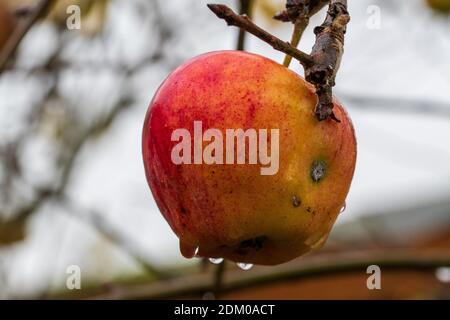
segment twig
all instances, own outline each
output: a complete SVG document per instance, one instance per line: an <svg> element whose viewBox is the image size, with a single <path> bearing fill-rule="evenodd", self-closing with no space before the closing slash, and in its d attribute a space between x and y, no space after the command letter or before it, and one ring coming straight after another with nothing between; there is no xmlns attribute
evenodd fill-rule
<svg viewBox="0 0 450 320"><path fill-rule="evenodd" d="M290 42L292 46L297 47L298 47L299 43L304 32L307 26L308 26L309 18L305 17L302 17L297 20L294 25L294 30ZM283 60L283 65L288 68L292 60L292 56L288 55L286 55L284 61Z"/></svg>
<svg viewBox="0 0 450 320"><path fill-rule="evenodd" d="M311 56L301 51L271 34L261 28L255 24L246 16L238 16L235 12L225 5L215 4L208 4L209 9L213 11L218 17L225 20L228 25L236 26L242 28L262 40L271 45L274 49L290 55L298 60L305 67L312 65L313 61Z"/></svg>
<svg viewBox="0 0 450 320"><path fill-rule="evenodd" d="M450 252L441 250L430 252L431 251L392 250L387 252L372 251L325 254L301 259L297 262L281 265L276 268L266 268L260 267L248 272L239 271L229 272L227 278L221 289L222 294L239 290L243 288L255 287L288 280L309 278L318 276L339 274L353 272L366 272L366 268L370 265L378 265L383 271L392 270L408 270L429 271L442 266L450 266ZM208 275L198 274L155 283L130 286L121 286L118 291L122 293L117 299L157 299L199 296L211 288L211 280ZM84 297L97 299L108 298L108 296L98 295Z"/></svg>
<svg viewBox="0 0 450 320"><path fill-rule="evenodd" d="M326 18L322 25L315 28L316 40L315 44L310 55L306 54L287 42L284 42L256 25L246 16L241 16L236 14L228 7L224 5L214 4L208 4L208 7L220 18L225 20L228 25L236 26L256 36L270 45L276 50L280 51L298 60L304 66L306 80L315 86L318 100L315 110L316 117L320 121L331 119L339 122L333 112L333 101L332 88L335 84L335 79L343 53L344 35L346 31L346 27L350 19L347 9L347 0L330 0ZM305 8L306 3L312 4L306 0L293 0L288 3L298 10L297 19L302 11L305 17L307 17L308 8ZM287 13L279 15L279 19L289 20L295 18ZM320 10L323 1L311 1L315 5L314 10ZM306 19L299 28L301 30L306 23ZM310 15L314 11L310 11Z"/></svg>
<svg viewBox="0 0 450 320"><path fill-rule="evenodd" d="M52 4L52 0L41 0L32 11L28 13L24 21L20 22L17 26L4 47L0 53L0 73L2 72L10 58L15 52L22 40L35 23L48 12Z"/></svg>
<svg viewBox="0 0 450 320"><path fill-rule="evenodd" d="M332 110L333 106L332 88L335 84L335 78L338 71L343 53L344 37L346 31L346 27L350 19L347 9L347 0L331 0L324 23L313 30L316 35L316 41L311 53L314 62L311 67L305 69L305 76L307 81L315 85L319 101L314 112L320 121L330 118L334 120L339 121L335 116Z"/></svg>
<svg viewBox="0 0 450 320"><path fill-rule="evenodd" d="M285 22L292 22L294 25L294 29L291 40L290 42L292 46L297 47L300 41L303 34L309 23L310 18L324 7L330 0L286 0L286 9L274 16L274 19L279 20ZM283 61L284 66L289 67L291 61L293 56L287 55L286 54L284 62Z"/></svg>

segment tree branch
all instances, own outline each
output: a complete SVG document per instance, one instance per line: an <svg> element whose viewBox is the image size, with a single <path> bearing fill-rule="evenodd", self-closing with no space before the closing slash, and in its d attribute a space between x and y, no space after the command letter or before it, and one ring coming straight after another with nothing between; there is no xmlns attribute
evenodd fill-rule
<svg viewBox="0 0 450 320"><path fill-rule="evenodd" d="M333 253L303 258L293 263L288 263L274 268L260 267L248 272L237 271L229 272L221 290L222 293L230 293L245 288L261 286L281 281L310 278L318 276L331 275L353 272L366 272L366 268L370 265L378 265L383 271L392 270L406 270L429 271L442 266L450 265L450 252L442 250L435 251L399 250L392 250L385 252L374 251ZM203 273L198 275L191 275L157 283L118 287L117 291L121 293L116 299L165 299L185 297L201 296L204 292L210 291L211 285L211 278ZM85 298L107 299L108 295L101 295L88 296Z"/></svg>
<svg viewBox="0 0 450 320"><path fill-rule="evenodd" d="M284 22L292 22L294 25L294 29L291 40L290 42L292 46L297 47L300 41L305 30L309 24L310 17L314 15L324 7L330 0L286 0L286 9L274 16L274 19ZM284 66L289 67L292 58L290 55L286 55L284 62Z"/></svg>
<svg viewBox="0 0 450 320"><path fill-rule="evenodd" d="M78 218L84 219L102 235L131 256L148 272L159 279L166 279L170 278L169 273L161 271L152 264L142 251L138 250L138 246L130 239L126 237L109 223L104 217L104 215L92 209L83 208L70 199L67 195L61 193L55 200L66 206L72 214ZM85 211L84 215L80 214Z"/></svg>
<svg viewBox="0 0 450 320"><path fill-rule="evenodd" d="M276 50L283 52L290 55L299 61L304 67L310 66L313 62L312 57L278 38L264 30L252 22L246 15L239 16L235 12L225 5L215 4L207 4L208 8L214 12L218 17L225 20L228 25L236 26L243 29L269 44Z"/></svg>
<svg viewBox="0 0 450 320"><path fill-rule="evenodd" d="M315 110L316 117L320 121L331 119L339 122L333 112L333 100L332 89L335 84L335 79L343 53L344 37L350 17L347 10L347 0L330 0L326 18L322 25L315 28L316 41L309 56L295 47L295 42L299 41L301 35L306 27L309 20L309 16L317 12L325 5L326 1L322 0L288 0L285 11L275 17L280 20L297 22L298 26L293 38L294 45L283 41L254 24L248 17L235 14L231 9L224 5L214 4L208 4L209 8L220 18L225 20L228 25L236 26L254 35L269 44L276 50L280 51L298 60L304 67L306 80L315 86L318 100Z"/></svg>
<svg viewBox="0 0 450 320"><path fill-rule="evenodd" d="M14 212L8 215L13 217L3 223L1 219L2 213L0 207L0 228L6 227L10 233L0 237L0 247L3 240L10 242L22 239L22 230L26 231L26 223L28 218L45 204L51 201L64 202L65 190L70 183L76 169L76 161L85 145L97 137L101 133L105 131L127 110L131 107L135 100L131 92L124 90L121 97L113 107L97 118L96 117L88 128L73 121L70 122L71 127L65 127L65 133L59 139L57 144L60 149L58 155L58 174L54 181L43 186L37 187L30 185L30 189L34 189L35 196L26 203L19 202L20 208L14 207ZM86 218L98 232L114 242L119 247L125 250L149 271L158 277L164 278L172 275L154 267L140 247L134 247L134 241L125 236L96 211L66 201L68 212L72 212L77 217L76 213L86 212ZM144 66L156 63L166 58L164 50L164 46L173 33L170 24L165 23L158 6L157 1L150 1L148 10L154 13L155 24L149 24L152 28L152 32L158 35L158 45L154 51L137 63L132 65L106 62L102 66L121 73L124 78L130 79ZM27 138L35 134L35 128L40 124L44 103L52 98L57 98L56 87L58 83L58 77L63 69L73 67L73 62L62 60L60 47L53 57L42 66L29 70L23 70L29 73L38 73L54 75L51 87L45 96L42 105L34 107L28 115L26 128L14 143L19 147L25 142ZM55 1L39 1L37 6L27 8L15 13L23 20L13 36L14 50L8 49L9 55L4 51L0 52L1 57L5 67L22 39L35 22L46 15ZM94 62L82 65L88 69L98 67L99 63ZM20 172L8 171L14 173L16 179L20 179ZM17 230L17 234L11 234L11 227ZM3 195L3 186L0 184L0 195ZM0 145L0 157L3 158L2 149Z"/></svg>
<svg viewBox="0 0 450 320"><path fill-rule="evenodd" d="M311 53L314 62L311 67L305 69L305 77L307 81L315 85L319 101L315 111L317 118L321 121L330 118L334 120L339 121L334 115L333 110L333 105L332 88L335 84L335 78L338 71L343 53L344 41L344 36L346 31L346 27L350 19L347 9L347 0L331 0L324 23L313 30L316 35L316 41Z"/></svg>

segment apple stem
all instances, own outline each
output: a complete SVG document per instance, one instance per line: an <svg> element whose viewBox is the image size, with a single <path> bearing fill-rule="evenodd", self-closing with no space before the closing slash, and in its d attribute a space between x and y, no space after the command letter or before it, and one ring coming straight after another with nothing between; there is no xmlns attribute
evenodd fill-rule
<svg viewBox="0 0 450 320"><path fill-rule="evenodd" d="M295 23L295 28L291 43L283 41L256 25L245 15L238 15L226 5L214 4L208 4L209 8L220 18L225 20L228 25L237 27L252 34L272 46L275 50L283 52L288 56L294 58L300 62L305 70L305 77L307 81L315 86L318 102L315 108L315 116L320 122L329 119L340 122L333 112L333 100L332 89L335 84L336 75L339 68L343 52L346 27L350 20L347 8L347 0L287 0L286 10L278 14L274 18L281 21ZM324 7L326 3L330 3L324 23L314 29L316 40L310 55L296 48L303 33L309 23L309 18ZM290 58L285 58L285 66L289 66Z"/></svg>

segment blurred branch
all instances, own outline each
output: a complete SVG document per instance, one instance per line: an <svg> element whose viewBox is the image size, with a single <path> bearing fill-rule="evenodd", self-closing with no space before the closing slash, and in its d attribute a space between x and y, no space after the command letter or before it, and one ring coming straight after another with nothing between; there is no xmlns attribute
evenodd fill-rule
<svg viewBox="0 0 450 320"><path fill-rule="evenodd" d="M248 16L251 20L252 15L252 11L254 2L254 0L239 0L239 14ZM239 33L237 43L236 49L241 51L245 49L246 31L243 29L239 29Z"/></svg>
<svg viewBox="0 0 450 320"><path fill-rule="evenodd" d="M41 0L34 8L27 11L27 15L24 17L23 21L20 21L13 33L0 53L0 73L3 71L7 63L14 53L25 36L32 27L39 19L47 14L53 2L50 0Z"/></svg>
<svg viewBox="0 0 450 320"><path fill-rule="evenodd" d="M371 265L378 265L384 271L390 270L429 271L439 267L450 265L450 251L436 251L430 252L428 248L427 251L397 251L393 250L385 252L345 252L306 257L295 262L281 265L276 268L270 267L256 267L251 271L246 272L238 271L228 272L226 281L221 288L221 293L228 293L242 289L270 284L282 281L302 279L328 275L334 275L352 272L359 272L366 274L367 267ZM192 275L146 285L124 286L118 286L117 291L121 293L114 297L118 299L158 299L200 296L211 289L211 280L208 275ZM93 295L85 298L108 299L107 295Z"/></svg>
<svg viewBox="0 0 450 320"><path fill-rule="evenodd" d="M132 240L126 237L123 233L118 230L104 218L104 215L92 209L83 208L70 199L66 194L60 194L55 200L66 206L72 214L76 217L86 221L100 233L114 244L122 249L136 260L145 270L159 279L166 279L171 276L167 273L162 271L155 267L143 253L137 249L139 247ZM84 211L84 215L80 213Z"/></svg>
<svg viewBox="0 0 450 320"><path fill-rule="evenodd" d="M214 285L213 290L216 298L220 298L219 297L222 291L222 288L224 280L226 265L226 260L223 260L220 264L216 266L216 269L214 275Z"/></svg>
<svg viewBox="0 0 450 320"><path fill-rule="evenodd" d="M405 112L434 115L442 117L450 117L450 103L445 103L441 102L399 97L387 97L373 96L350 94L352 93L339 92L339 98L349 103L352 108L356 108L364 110L383 110L391 112L405 113Z"/></svg>
<svg viewBox="0 0 450 320"><path fill-rule="evenodd" d="M123 98L104 118L97 121L82 134L66 144L65 146L68 150L64 163L63 169L56 187L51 188L51 187L37 189L35 199L27 205L23 207L14 215L15 219L23 219L28 217L32 213L38 209L42 204L44 202L50 198L57 196L63 192L70 178L74 165L75 160L83 146L92 138L94 138L98 133L107 129L118 115L131 104L131 100Z"/></svg>
<svg viewBox="0 0 450 320"><path fill-rule="evenodd" d="M65 196L64 192L69 182L74 166L75 161L81 150L86 143L110 126L112 123L122 111L129 107L132 101L128 98L124 98L104 117L95 123L87 130L73 141L69 147L69 151L64 166L59 183L56 188L42 189L37 190L37 195L33 201L21 209L15 214L13 219L7 222L9 226L20 224L22 228L25 224L28 217L35 212L47 201L53 200L58 201L64 204L74 212L84 211L88 213L88 220L94 228L133 257L148 271L152 274L161 279L169 278L169 275L159 270L155 267L139 252L131 241L127 239L111 226L108 223L99 213L93 210L83 210Z"/></svg>
<svg viewBox="0 0 450 320"><path fill-rule="evenodd" d="M47 201L56 201L66 205L72 213L86 212L85 216L75 215L73 216L84 218L99 232L133 257L149 272L159 278L166 278L170 275L155 268L148 260L143 252L136 247L132 240L124 236L105 219L99 212L79 207L65 196L65 191L70 181L76 166L76 161L81 151L87 143L107 130L120 114L131 106L135 99L125 91L115 105L91 124L87 129L83 125L78 127L76 123L66 128L61 147L62 151L60 165L60 174L56 181L47 186L34 189L35 195L32 201L24 205L11 215L13 218L5 222L5 226L20 226L19 230L23 230L28 217L39 210ZM155 12L156 26L151 27L154 33L158 33L159 43L156 49L140 61L131 66L120 63L106 63L104 67L113 68L125 78L130 78L145 65L161 61L164 57L163 45L172 34L172 29L164 20L155 1L151 1L149 10ZM73 63L69 61L62 61L60 55L60 49L55 54L46 64L26 71L33 73L54 75L54 81L41 106L32 110L28 118L30 122L26 129L14 143L18 145L24 142L26 138L34 134L34 126L40 119L44 103L51 98L55 98L57 94L55 90L58 82L58 76L62 69L73 67ZM43 15L48 8L48 3L43 1L40 6L35 9L23 13L24 19L35 17L38 11ZM99 64L94 63L86 65L82 64L83 68L97 67Z"/></svg>
<svg viewBox="0 0 450 320"><path fill-rule="evenodd" d="M26 234L25 229L25 223L24 219L15 219L11 221L0 221L0 246L5 244L9 244L20 241L24 239Z"/></svg>

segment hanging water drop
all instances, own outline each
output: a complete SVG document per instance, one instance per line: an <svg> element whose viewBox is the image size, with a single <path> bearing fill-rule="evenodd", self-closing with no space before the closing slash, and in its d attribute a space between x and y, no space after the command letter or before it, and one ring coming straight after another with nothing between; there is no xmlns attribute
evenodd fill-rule
<svg viewBox="0 0 450 320"><path fill-rule="evenodd" d="M346 210L346 202L344 202L343 206L341 208L339 213L341 214L342 213Z"/></svg>
<svg viewBox="0 0 450 320"><path fill-rule="evenodd" d="M214 264L218 264L222 263L224 259L222 258L209 258L209 261Z"/></svg>
<svg viewBox="0 0 450 320"><path fill-rule="evenodd" d="M236 264L239 268L245 271L250 270L253 266L253 264L245 263L240 263L240 262Z"/></svg>
<svg viewBox="0 0 450 320"><path fill-rule="evenodd" d="M199 252L199 247L196 247L194 251L194 256L197 256Z"/></svg>
<svg viewBox="0 0 450 320"><path fill-rule="evenodd" d="M194 257L198 254L199 250L199 248L198 246L194 246L187 243L180 239L180 251L182 255L186 258L190 259Z"/></svg>

